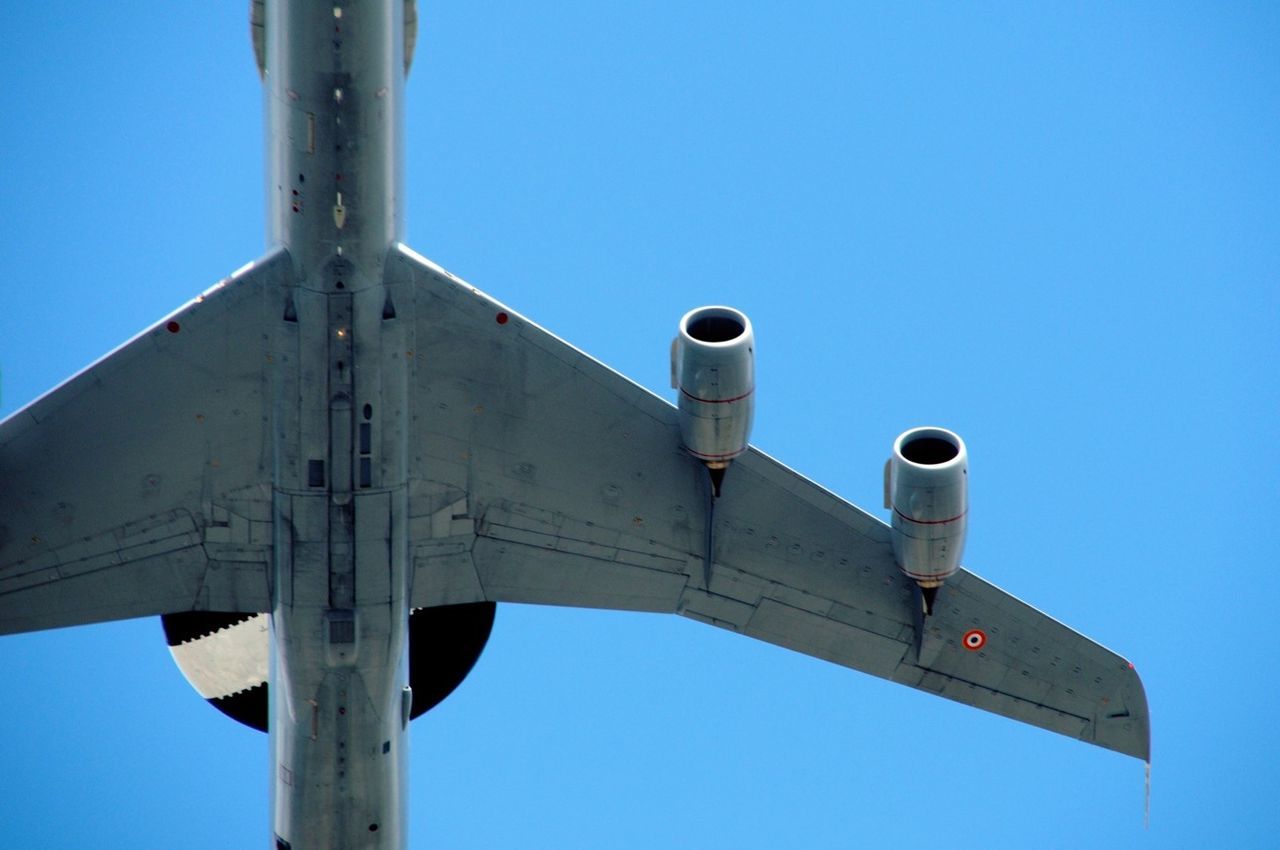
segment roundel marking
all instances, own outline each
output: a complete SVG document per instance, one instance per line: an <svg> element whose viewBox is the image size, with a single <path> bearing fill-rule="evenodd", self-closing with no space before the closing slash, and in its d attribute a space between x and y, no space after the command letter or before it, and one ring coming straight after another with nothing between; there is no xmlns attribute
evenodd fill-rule
<svg viewBox="0 0 1280 850"><path fill-rule="evenodd" d="M963 637L963 644L965 648L971 651L976 651L981 649L985 646L987 639L985 632L980 629L970 629Z"/></svg>

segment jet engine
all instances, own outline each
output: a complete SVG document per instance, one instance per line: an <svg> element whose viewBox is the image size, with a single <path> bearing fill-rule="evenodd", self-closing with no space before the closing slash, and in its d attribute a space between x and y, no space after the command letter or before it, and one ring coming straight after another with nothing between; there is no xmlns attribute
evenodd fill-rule
<svg viewBox="0 0 1280 850"><path fill-rule="evenodd" d="M961 438L950 430L934 427L920 427L906 431L897 438L885 471L885 506L892 510L892 541L896 561L905 574L916 581L923 593L925 612L929 614L938 587L959 568L967 529L967 450Z"/></svg>
<svg viewBox="0 0 1280 850"><path fill-rule="evenodd" d="M743 312L724 306L706 306L691 311L682 317L671 351L671 385L679 391L678 403L681 438L685 448L709 468L717 495L724 471L731 461L746 450L754 411L754 337L750 321Z"/></svg>

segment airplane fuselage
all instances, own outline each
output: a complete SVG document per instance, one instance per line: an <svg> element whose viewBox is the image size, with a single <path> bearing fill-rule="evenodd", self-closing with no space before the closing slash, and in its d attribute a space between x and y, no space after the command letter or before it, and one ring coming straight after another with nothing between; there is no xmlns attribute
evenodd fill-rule
<svg viewBox="0 0 1280 850"><path fill-rule="evenodd" d="M408 703L407 631L409 591L406 458L408 370L412 344L382 283L387 248L401 238L402 99L405 73L403 3L391 2L341 4L280 0L266 4L265 71L269 244L289 252L295 275L271 350L274 541L271 692L272 820L278 847L397 847L404 846Z"/></svg>

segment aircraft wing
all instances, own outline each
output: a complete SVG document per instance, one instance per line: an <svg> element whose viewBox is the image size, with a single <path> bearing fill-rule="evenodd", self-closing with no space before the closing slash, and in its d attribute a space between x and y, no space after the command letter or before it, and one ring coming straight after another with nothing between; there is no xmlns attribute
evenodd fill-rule
<svg viewBox="0 0 1280 850"><path fill-rule="evenodd" d="M413 605L426 606L484 600L673 612L1144 759L1149 757L1148 713L1142 684L1127 661L965 570L948 579L922 629L915 587L895 566L887 525L754 449L733 462L711 516L706 470L680 448L676 408L409 250L402 247L388 258L387 276L397 304L414 305L410 531L414 562Z"/></svg>
<svg viewBox="0 0 1280 850"><path fill-rule="evenodd" d="M270 391L266 369L269 288L293 273L287 256L280 252L242 269L53 390L0 423L0 634L197 609L243 612L269 611L268 572L271 537L271 470L267 415Z"/></svg>

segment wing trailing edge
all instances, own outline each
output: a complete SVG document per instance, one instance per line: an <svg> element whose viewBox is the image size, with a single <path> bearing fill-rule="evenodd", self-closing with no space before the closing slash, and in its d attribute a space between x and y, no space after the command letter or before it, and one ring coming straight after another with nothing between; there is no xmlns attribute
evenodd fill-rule
<svg viewBox="0 0 1280 850"><path fill-rule="evenodd" d="M270 375L266 369L271 331L293 273L289 255L280 250L242 268L0 424L0 634L191 610L252 612L269 610L267 574L271 548Z"/></svg>

